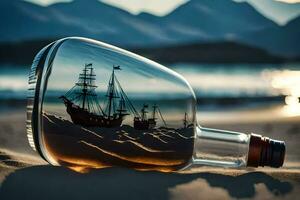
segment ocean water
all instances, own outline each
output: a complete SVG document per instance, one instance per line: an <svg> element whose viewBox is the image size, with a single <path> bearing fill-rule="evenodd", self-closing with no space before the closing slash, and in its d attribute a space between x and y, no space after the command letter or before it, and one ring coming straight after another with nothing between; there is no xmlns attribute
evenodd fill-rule
<svg viewBox="0 0 300 200"><path fill-rule="evenodd" d="M300 95L300 63L278 64L199 64L175 63L167 66L185 77L191 85L195 92L200 104L204 104L204 108L214 107L234 106L246 106L260 104L287 103L295 103ZM0 65L0 101L20 101L26 99L27 83L30 66Z"/></svg>
<svg viewBox="0 0 300 200"><path fill-rule="evenodd" d="M3 100L7 99L12 100L24 99L26 96L28 78L29 70L30 70L30 66L25 66L5 65L0 65L0 100Z"/></svg>
<svg viewBox="0 0 300 200"><path fill-rule="evenodd" d="M290 87L290 85L281 85L276 85L276 82L280 82L283 79L291 84L296 79L300 77L298 73L300 69L300 63L280 64L205 64L191 64L177 63L169 67L181 74L189 81L198 97L264 97L282 95L288 93L288 88L282 88L285 86Z"/></svg>

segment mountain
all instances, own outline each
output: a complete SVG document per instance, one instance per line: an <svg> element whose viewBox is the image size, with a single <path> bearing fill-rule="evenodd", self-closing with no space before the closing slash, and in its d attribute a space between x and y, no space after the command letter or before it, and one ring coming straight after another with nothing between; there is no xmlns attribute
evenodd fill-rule
<svg viewBox="0 0 300 200"><path fill-rule="evenodd" d="M67 3L59 3L44 7L36 5L31 3L18 0L6 0L1 1L0 24L1 30L5 30L0 32L0 41L7 41L26 40L50 38L54 38L77 35L99 39L110 43L127 45L126 41L132 41L133 44L139 44L136 42L145 40L152 43L152 37L148 36L138 26L140 22L135 16L121 9L116 8L100 2L96 0L77 0Z"/></svg>
<svg viewBox="0 0 300 200"><path fill-rule="evenodd" d="M145 14L135 16L123 10L100 2L96 0L76 0L72 2L54 4L47 7L39 6L31 3L18 0L5 0L1 2L1 20L0 24L4 31L1 33L0 41L49 38L77 35L91 37L115 44L122 45L154 45L163 43L168 44L191 41L212 40L219 40L236 37L245 32L261 30L261 29L276 26L275 23L262 16L252 7L247 3L237 3L230 0L192 0L178 8L168 15L163 17L158 17Z"/></svg>
<svg viewBox="0 0 300 200"><path fill-rule="evenodd" d="M273 53L280 55L291 56L299 56L300 54L300 20L300 16L292 20L284 26L280 27L274 27L265 29L255 33L251 34L245 39L246 43L254 45L268 50Z"/></svg>
<svg viewBox="0 0 300 200"><path fill-rule="evenodd" d="M248 0L246 1L255 7L255 8L269 18L280 23L280 24L284 24L300 15L300 3L288 3L275 0Z"/></svg>
<svg viewBox="0 0 300 200"><path fill-rule="evenodd" d="M283 57L275 56L267 52L266 50L251 46L242 44L238 44L233 42L218 42L216 43L199 43L176 45L163 47L159 47L138 49L132 49L132 51L142 55L153 60L163 63L227 63L279 63L289 61L291 61Z"/></svg>
<svg viewBox="0 0 300 200"><path fill-rule="evenodd" d="M71 2L59 3L53 4L45 7L19 0L1 0L0 5L0 42L12 42L28 40L43 40L51 38L57 38L69 36L79 36L88 37L100 40L120 46L133 48L142 47L155 47L189 43L232 41L258 46L275 53L300 54L298 49L290 45L299 35L293 23L285 26L279 26L275 23L262 15L249 4L246 2L237 2L229 0L192 0L182 5L166 16L160 17L152 15L148 13L142 13L138 15L133 15L126 11L98 1L99 0L75 0ZM284 51L276 47L283 44L285 46ZM289 40L285 45L284 41Z"/></svg>
<svg viewBox="0 0 300 200"><path fill-rule="evenodd" d="M153 47L133 48L127 49L148 58L165 64L182 62L187 63L195 63L199 62L204 63L279 63L293 61L299 61L300 58L291 59L280 56L273 55L266 51L266 50L248 45L240 44L233 42L215 42L210 43L177 44L177 45ZM32 63L32 59L40 49L53 41L53 39L47 40L39 40L19 42L0 43L0 63L10 64L18 66L30 65Z"/></svg>
<svg viewBox="0 0 300 200"><path fill-rule="evenodd" d="M179 38L183 37L183 40L222 40L226 39L233 40L239 38L239 36L249 32L259 31L263 29L278 26L273 22L266 18L259 13L251 6L245 2L234 2L230 0L192 0L187 3L174 10L173 12L166 16L161 21L161 23L168 33L168 35L177 34L175 38Z"/></svg>
<svg viewBox="0 0 300 200"><path fill-rule="evenodd" d="M58 22L62 22L66 24L71 24L77 27L81 27L84 34L78 34L76 30L73 32L68 32L67 35L82 35L102 40L111 43L121 45L140 45L155 42L162 42L147 31L151 28L147 22L141 20L134 15L121 9L100 2L96 0L76 0L69 3L60 3L54 4L48 7L49 10L56 14Z"/></svg>
<svg viewBox="0 0 300 200"><path fill-rule="evenodd" d="M55 13L53 13L47 8L43 7L27 2L16 0L3 0L0 4L1 9L0 14L0 19L1 34L0 41L11 41L20 40L35 39L51 37L60 37L64 36L66 32L70 31L71 32L75 30L79 33L83 33L80 28L72 24L66 24L56 21Z"/></svg>

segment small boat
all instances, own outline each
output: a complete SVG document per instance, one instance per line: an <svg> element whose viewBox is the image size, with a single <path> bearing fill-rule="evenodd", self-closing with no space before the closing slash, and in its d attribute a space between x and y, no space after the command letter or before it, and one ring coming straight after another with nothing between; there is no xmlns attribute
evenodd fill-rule
<svg viewBox="0 0 300 200"><path fill-rule="evenodd" d="M158 114L162 120L165 126L166 126L166 123L164 119L158 106L155 103L152 107L153 109L152 113L151 118L148 118L147 116L148 110L147 112L148 105L146 104L144 104L141 110L141 114L140 117L135 117L134 120L134 128L140 130L144 130L151 129L155 128L157 123L157 119L156 115L158 112Z"/></svg>
<svg viewBox="0 0 300 200"><path fill-rule="evenodd" d="M147 107L148 109L148 105L144 104L142 109L141 110L141 117L134 117L134 128L140 130L142 130L149 129L149 122L147 118L147 113L148 113L146 109Z"/></svg>

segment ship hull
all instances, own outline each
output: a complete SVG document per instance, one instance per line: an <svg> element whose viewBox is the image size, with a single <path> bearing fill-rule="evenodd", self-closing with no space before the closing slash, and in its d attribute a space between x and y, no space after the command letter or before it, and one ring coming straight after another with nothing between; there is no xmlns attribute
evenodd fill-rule
<svg viewBox="0 0 300 200"><path fill-rule="evenodd" d="M76 124L89 127L95 126L100 127L106 127L108 128L117 127L121 126L123 119L123 117L115 116L117 117L111 117L109 118L105 116L97 115L96 115L85 110L72 103L66 103L67 111L67 112L70 116L73 123Z"/></svg>
<svg viewBox="0 0 300 200"><path fill-rule="evenodd" d="M134 121L134 128L138 130L145 130L149 129L149 124L148 120L141 120L137 118L135 118Z"/></svg>
<svg viewBox="0 0 300 200"><path fill-rule="evenodd" d="M135 118L134 121L134 128L138 130L142 130L153 129L156 127L156 123L155 119L142 120L139 118Z"/></svg>
<svg viewBox="0 0 300 200"><path fill-rule="evenodd" d="M149 127L149 129L154 129L156 127L156 123L155 119L151 118L153 119L148 119Z"/></svg>

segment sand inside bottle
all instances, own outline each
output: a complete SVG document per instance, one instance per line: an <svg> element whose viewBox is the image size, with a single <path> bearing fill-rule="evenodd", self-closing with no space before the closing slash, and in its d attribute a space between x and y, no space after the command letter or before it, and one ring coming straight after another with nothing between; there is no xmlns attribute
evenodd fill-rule
<svg viewBox="0 0 300 200"><path fill-rule="evenodd" d="M80 167L80 169L91 168L100 168L114 166L128 167L143 170L175 171L186 165L190 160L193 154L194 134L193 126L179 128L157 127L146 130L136 130L130 125L122 125L119 127L108 128L100 127L86 127L74 124L73 122L53 114L43 112L43 138L45 146L47 152L58 164L72 168Z"/></svg>

